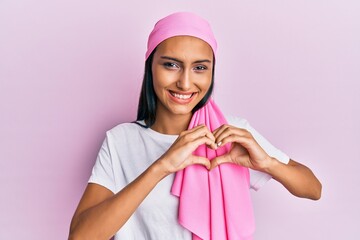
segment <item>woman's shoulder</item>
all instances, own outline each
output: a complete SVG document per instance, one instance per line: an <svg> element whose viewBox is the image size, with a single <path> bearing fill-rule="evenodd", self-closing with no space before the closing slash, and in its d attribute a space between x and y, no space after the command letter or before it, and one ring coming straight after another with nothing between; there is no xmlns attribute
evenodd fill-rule
<svg viewBox="0 0 360 240"><path fill-rule="evenodd" d="M225 117L229 125L231 125L240 128L248 129L250 126L249 122L246 119L239 116L230 115L226 115Z"/></svg>
<svg viewBox="0 0 360 240"><path fill-rule="evenodd" d="M142 128L144 128L144 126L141 126L141 122L123 122L125 123L120 123L108 130L106 132L107 135L110 135L114 137L119 136L126 134L126 135L130 134L133 135L137 133L141 132Z"/></svg>

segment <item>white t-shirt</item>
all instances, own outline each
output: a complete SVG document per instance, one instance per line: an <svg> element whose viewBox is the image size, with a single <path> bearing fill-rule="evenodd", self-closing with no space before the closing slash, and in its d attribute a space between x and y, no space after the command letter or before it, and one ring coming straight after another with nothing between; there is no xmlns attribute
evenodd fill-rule
<svg viewBox="0 0 360 240"><path fill-rule="evenodd" d="M135 179L165 152L179 136L162 134L151 129L142 127L134 123L122 123L106 132L106 137L99 152L96 162L93 168L89 182L101 185L116 193ZM136 211L116 234L114 239L129 240L192 240L191 233L180 225L177 220L178 206L178 198L170 193L171 188L175 174L171 174L159 182L146 198L140 205ZM252 128L245 119L231 117L227 119L229 124L241 128L247 129L263 149L271 156L284 163L289 162L289 157L271 145L268 141ZM250 169L250 182L251 188L257 190L272 177L267 174Z"/></svg>

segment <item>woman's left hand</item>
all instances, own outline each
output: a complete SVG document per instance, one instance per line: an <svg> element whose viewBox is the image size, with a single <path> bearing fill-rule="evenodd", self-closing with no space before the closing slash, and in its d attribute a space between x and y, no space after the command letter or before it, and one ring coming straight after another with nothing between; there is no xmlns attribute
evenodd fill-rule
<svg viewBox="0 0 360 240"><path fill-rule="evenodd" d="M211 162L211 169L223 163L232 163L236 164L256 170L262 171L266 171L270 164L272 159L261 147L256 141L250 132L245 129L237 128L230 125L224 124L212 132L217 142L218 146L222 146L228 143L231 143L231 149L228 153L218 157L214 158Z"/></svg>

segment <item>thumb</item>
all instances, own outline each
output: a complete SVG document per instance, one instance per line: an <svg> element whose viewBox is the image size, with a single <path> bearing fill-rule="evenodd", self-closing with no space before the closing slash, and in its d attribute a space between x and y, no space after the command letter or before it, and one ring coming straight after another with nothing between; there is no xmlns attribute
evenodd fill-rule
<svg viewBox="0 0 360 240"><path fill-rule="evenodd" d="M191 164L199 164L204 166L209 170L211 166L209 159L204 157L196 156L193 155L191 160Z"/></svg>
<svg viewBox="0 0 360 240"><path fill-rule="evenodd" d="M211 160L211 166L209 171L210 171L219 165L223 163L231 162L231 160L229 154L225 154L221 156L219 156Z"/></svg>

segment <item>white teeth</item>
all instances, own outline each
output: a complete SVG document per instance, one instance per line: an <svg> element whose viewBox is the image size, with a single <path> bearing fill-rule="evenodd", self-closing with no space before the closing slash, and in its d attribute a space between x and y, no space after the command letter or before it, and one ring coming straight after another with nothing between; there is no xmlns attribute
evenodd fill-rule
<svg viewBox="0 0 360 240"><path fill-rule="evenodd" d="M187 99L191 98L192 94L186 95L179 94L177 93L171 92L172 95L177 98L182 99Z"/></svg>

